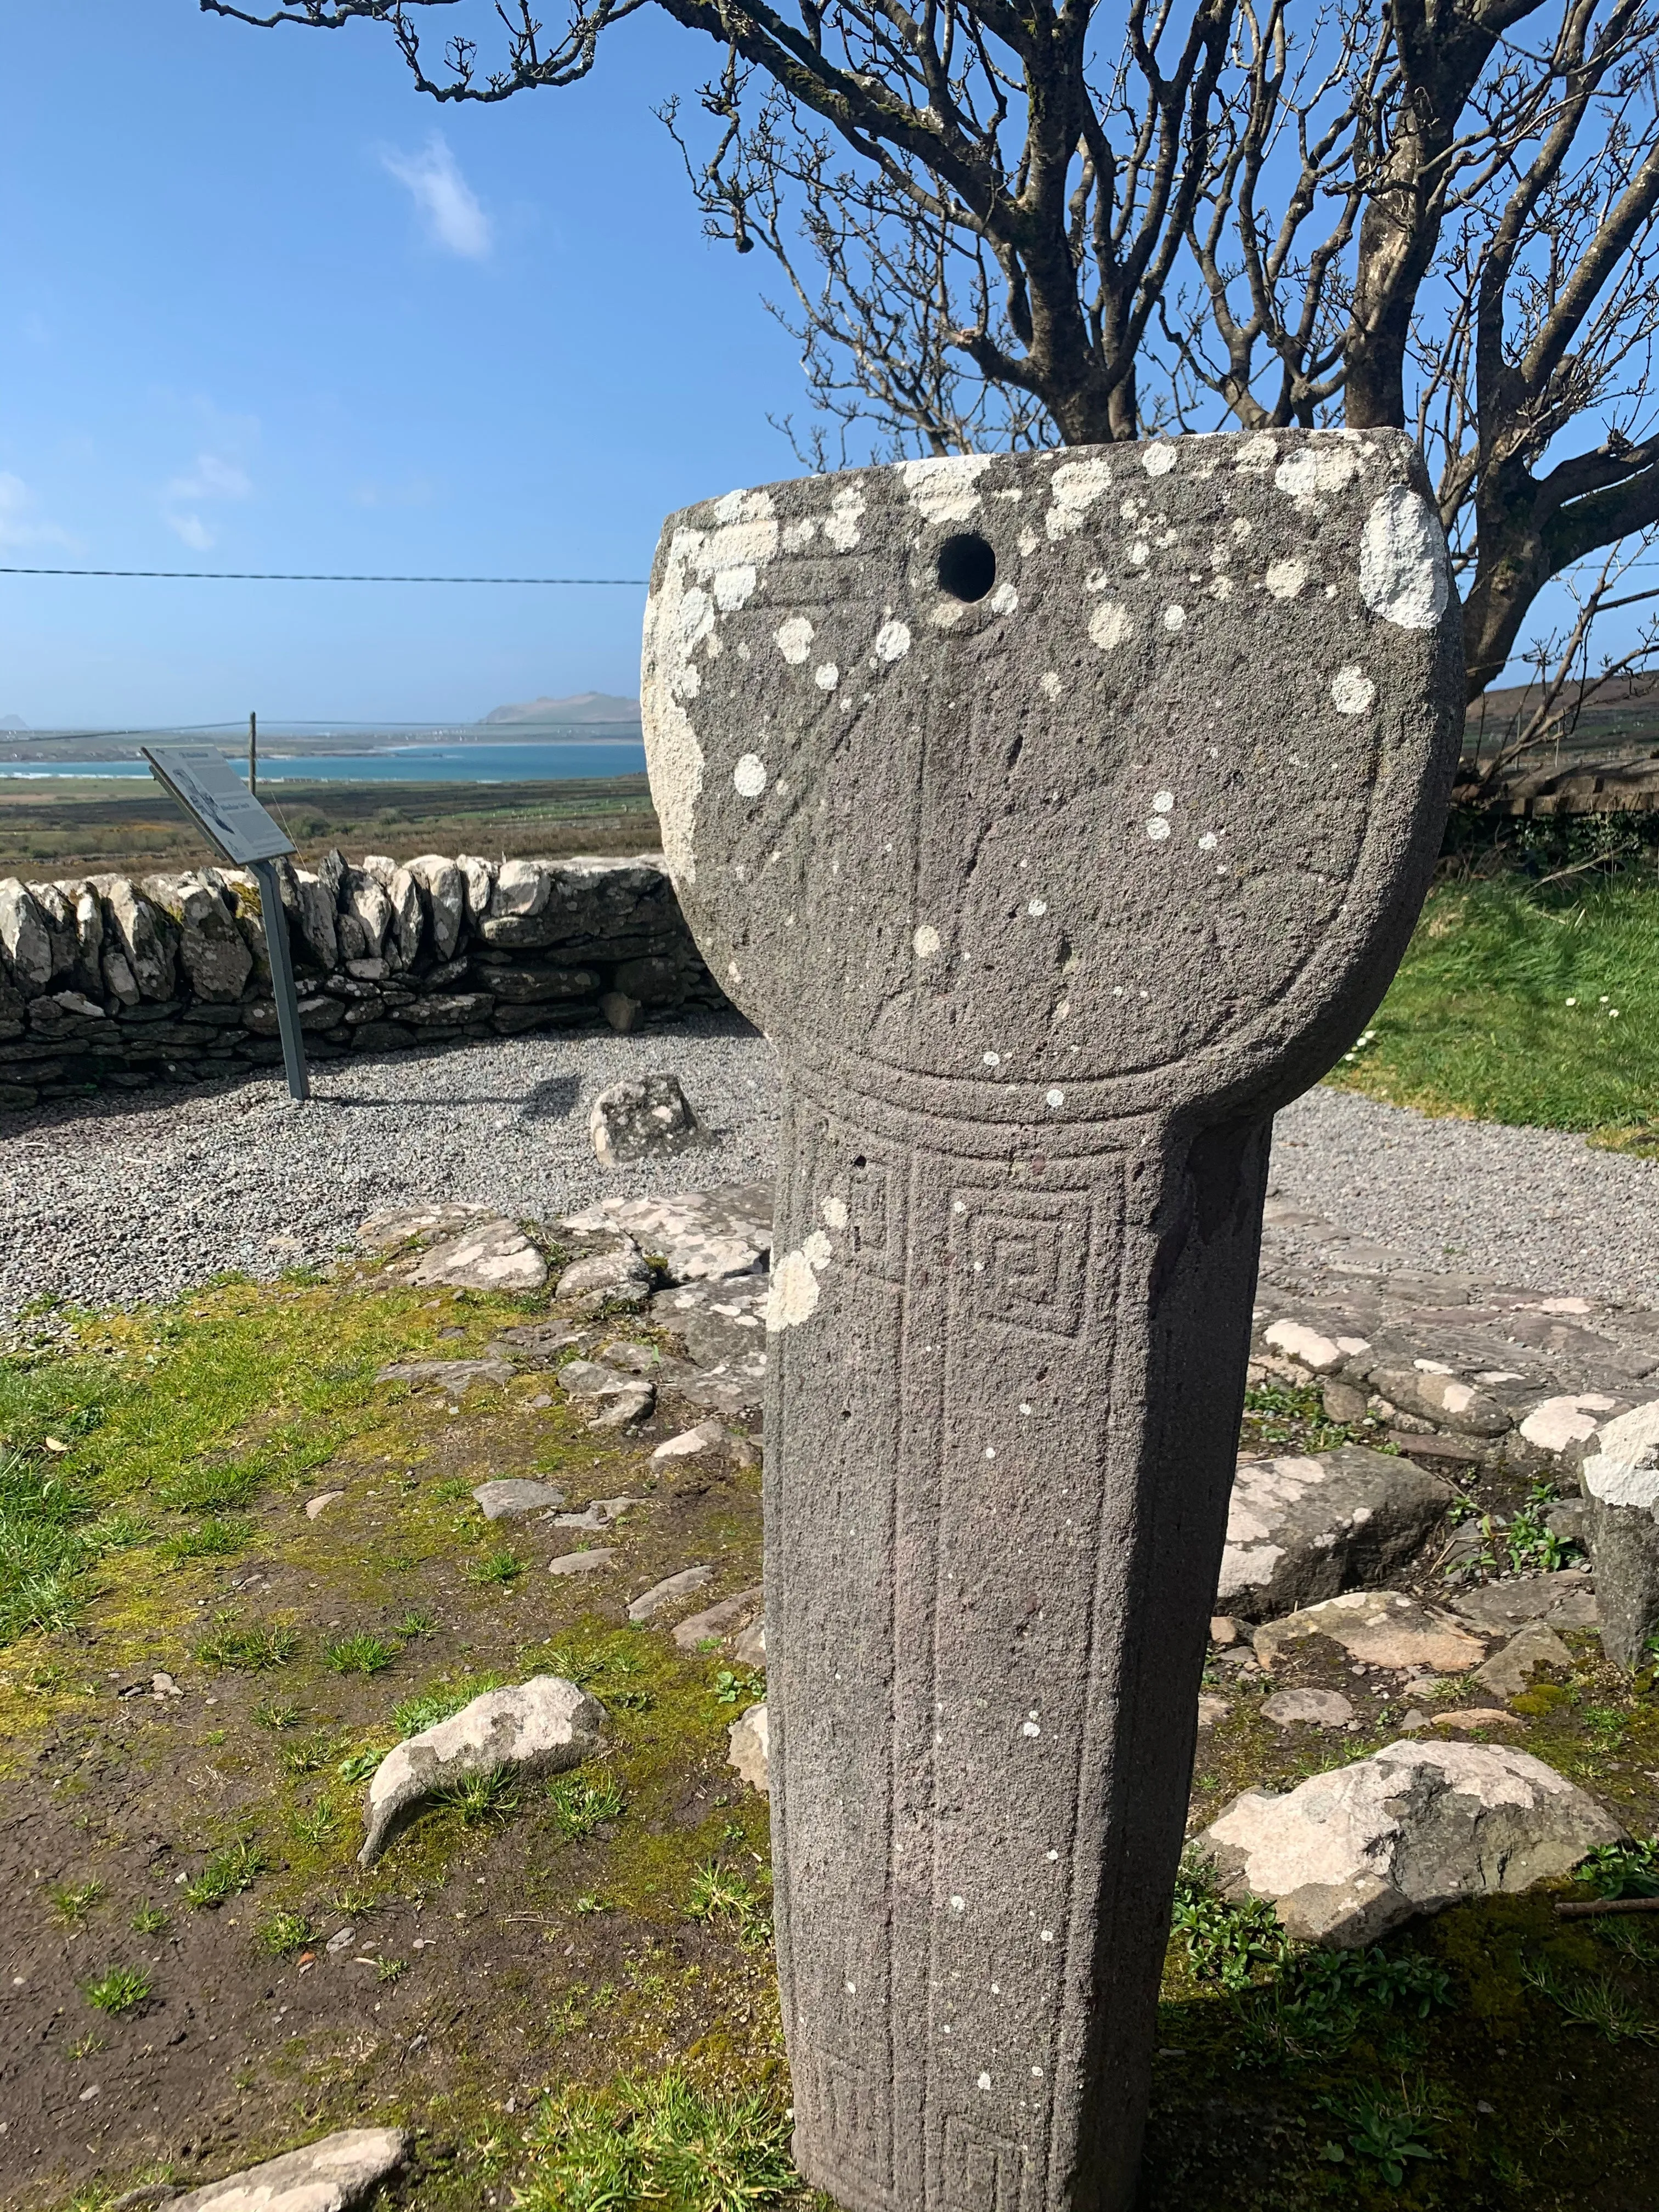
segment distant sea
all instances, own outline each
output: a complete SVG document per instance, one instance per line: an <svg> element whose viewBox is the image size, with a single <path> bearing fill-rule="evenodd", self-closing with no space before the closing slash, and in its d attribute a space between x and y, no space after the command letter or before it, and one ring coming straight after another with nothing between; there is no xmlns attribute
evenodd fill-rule
<svg viewBox="0 0 1659 2212"><path fill-rule="evenodd" d="M640 739L618 738L453 745L416 745L356 753L287 755L261 746L258 761L260 784L286 781L419 783L484 783L608 778L645 773L645 749ZM143 760L35 762L0 760L0 778L58 778L149 779L151 771Z"/></svg>

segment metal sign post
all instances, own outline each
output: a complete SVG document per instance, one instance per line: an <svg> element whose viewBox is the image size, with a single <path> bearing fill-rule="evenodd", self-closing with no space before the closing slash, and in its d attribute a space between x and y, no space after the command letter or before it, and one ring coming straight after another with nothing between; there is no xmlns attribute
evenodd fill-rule
<svg viewBox="0 0 1659 2212"><path fill-rule="evenodd" d="M291 841L241 781L222 753L209 745L145 747L139 748L155 777L175 798L223 857L234 866L249 867L259 884L261 909L289 1091L297 1102L310 1096L293 968L276 860L295 851Z"/></svg>

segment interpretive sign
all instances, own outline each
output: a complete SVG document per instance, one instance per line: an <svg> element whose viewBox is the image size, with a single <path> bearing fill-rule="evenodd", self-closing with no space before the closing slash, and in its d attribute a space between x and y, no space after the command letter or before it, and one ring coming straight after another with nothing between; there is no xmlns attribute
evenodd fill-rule
<svg viewBox="0 0 1659 2212"><path fill-rule="evenodd" d="M1200 1681L1234 1468L1273 1114L1328 1068L1375 1009L1411 931L1439 845L1462 717L1458 607L1423 464L1401 433L1260 433L902 464L731 493L670 518L657 554L646 622L642 704L653 793L684 914L716 979L775 1043L784 1080L766 1416L766 1596L778 1952L801 2170L851 2212L1123 2212L1133 2192L1168 1917L1187 1810Z"/></svg>
<svg viewBox="0 0 1659 2212"><path fill-rule="evenodd" d="M257 880L288 1087L295 1099L307 1099L309 1091L292 960L275 860L296 850L292 841L247 788L222 752L210 745L144 746L139 748L156 778L173 794L227 860L249 868Z"/></svg>

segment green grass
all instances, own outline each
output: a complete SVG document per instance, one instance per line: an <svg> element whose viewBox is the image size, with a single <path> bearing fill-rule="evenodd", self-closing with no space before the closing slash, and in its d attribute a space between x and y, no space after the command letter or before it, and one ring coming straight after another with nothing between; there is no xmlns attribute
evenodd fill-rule
<svg viewBox="0 0 1659 2212"><path fill-rule="evenodd" d="M182 1893L186 1902L196 1909L214 1909L234 1894L250 1888L253 1882L270 1869L270 1861L258 1843L243 1838L210 1856L201 1873L183 1886Z"/></svg>
<svg viewBox="0 0 1659 2212"><path fill-rule="evenodd" d="M83 1924L92 1906L102 1900L106 1894L106 1886L101 1880L93 1878L79 1884L54 1887L48 1893L51 1903L62 1919L71 1926Z"/></svg>
<svg viewBox="0 0 1659 2212"><path fill-rule="evenodd" d="M1659 1149L1659 884L1645 874L1534 887L1516 878L1438 887L1431 895L1394 983L1364 1042L1340 1062L1330 1080L1380 1099L1436 1113L1587 1132L1620 1148Z"/></svg>
<svg viewBox="0 0 1659 2212"><path fill-rule="evenodd" d="M313 1940L312 1923L304 1913L293 1911L277 1911L266 1917L256 1928L253 1939L257 1948L266 1956L281 1957L299 1951Z"/></svg>
<svg viewBox="0 0 1659 2212"><path fill-rule="evenodd" d="M606 1774L592 1779L576 1773L554 1778L545 1787L558 1833L564 1840L582 1840L603 1825L618 1819L625 1810L623 1795L613 1778Z"/></svg>
<svg viewBox="0 0 1659 2212"><path fill-rule="evenodd" d="M151 1995L155 1983L146 1969L112 1967L82 1985L82 1994L89 2004L112 2016L124 2013L143 2002Z"/></svg>
<svg viewBox="0 0 1659 2212"><path fill-rule="evenodd" d="M300 1647L300 1638L296 1631L282 1625L261 1624L242 1631L234 1628L222 1618L213 1632L197 1646L197 1656L210 1668L251 1672L268 1671L289 1664Z"/></svg>
<svg viewBox="0 0 1659 2212"><path fill-rule="evenodd" d="M544 2102L527 2136L537 2165L517 2202L520 2212L620 2212L641 2204L660 2205L665 2212L757 2212L799 2192L803 2185L788 2157L790 2123L782 2099L764 2091L725 2096L704 2093L672 2069L651 2080L622 2080L604 2091L570 2087Z"/></svg>
<svg viewBox="0 0 1659 2212"><path fill-rule="evenodd" d="M374 1634L361 1632L325 1644L322 1654L325 1663L331 1672L342 1674L358 1674L369 1676L388 1667L397 1656L397 1648Z"/></svg>

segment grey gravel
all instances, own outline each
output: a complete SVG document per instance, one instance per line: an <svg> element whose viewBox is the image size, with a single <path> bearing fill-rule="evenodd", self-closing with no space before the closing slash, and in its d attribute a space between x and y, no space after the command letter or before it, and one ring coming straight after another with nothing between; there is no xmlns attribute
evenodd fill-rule
<svg viewBox="0 0 1659 2212"><path fill-rule="evenodd" d="M296 1263L328 1261L372 1211L431 1200L488 1203L514 1218L550 1223L599 1199L771 1179L779 1105L771 1048L738 1018L711 1015L632 1035L552 1033L444 1051L320 1065L310 1106L292 1107L279 1081L262 1077L225 1089L166 1089L58 1105L0 1121L0 1319L42 1296L100 1304L169 1297L226 1268L268 1278ZM1420 1115L1345 1092L1317 1088L1279 1116L1271 1187L1350 1231L1389 1245L1412 1267L1492 1276L1518 1285L1659 1306L1659 1163L1592 1150L1576 1135ZM675 1158L606 1170L595 1160L586 1127L592 1101L605 1086L660 1068L677 1073L705 1127L705 1142ZM1273 1231L1276 1243L1294 1249L1294 1232Z"/></svg>
<svg viewBox="0 0 1659 2212"><path fill-rule="evenodd" d="M428 1200L487 1203L514 1218L552 1223L600 1198L771 1180L779 1102L771 1048L739 1017L709 1015L635 1034L555 1032L434 1052L319 1063L308 1104L294 1106L279 1080L261 1077L224 1088L172 1088L67 1103L0 1121L0 1319L42 1296L101 1305L169 1297L225 1269L267 1279L295 1264L331 1261L373 1211ZM669 1160L604 1169L595 1158L586 1124L601 1089L660 1068L678 1074L703 1126L703 1141Z"/></svg>
<svg viewBox="0 0 1659 2212"><path fill-rule="evenodd" d="M1629 1304L1659 1306L1659 1162L1592 1149L1582 1137L1560 1132L1425 1115L1322 1086L1306 1094L1278 1116L1269 1186L1276 1194L1319 1212L1343 1229L1392 1247L1411 1267L1492 1278L1520 1288L1592 1295ZM1274 1233L1281 1249L1294 1249L1294 1235Z"/></svg>

